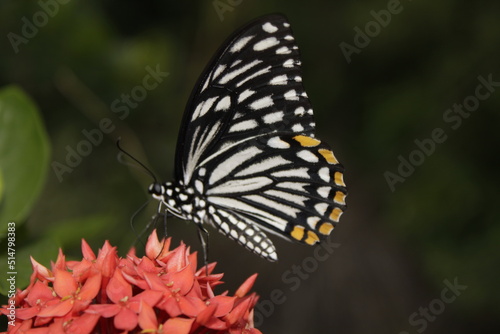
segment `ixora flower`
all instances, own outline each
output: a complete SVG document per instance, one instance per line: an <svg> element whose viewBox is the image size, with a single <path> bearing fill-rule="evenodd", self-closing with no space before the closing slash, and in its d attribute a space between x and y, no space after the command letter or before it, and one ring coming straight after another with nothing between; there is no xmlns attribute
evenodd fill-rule
<svg viewBox="0 0 500 334"><path fill-rule="evenodd" d="M182 242L177 248L170 250L170 238L159 242L156 231L152 232L146 245L145 256L138 258L132 248L125 258L119 258L116 249L106 241L96 257L87 243L82 239L83 260L79 261L67 261L61 250L50 270L32 259L33 271L29 286L24 290L18 290L13 299L16 305L15 320L9 324L7 333L59 334L66 333L141 333L186 334L190 333L209 334L262 334L253 325L253 309L258 299L255 293L248 294L258 275L251 275L231 297L227 291L217 295L213 291L214 287L221 284L222 274L213 274L215 262L197 270L197 253L190 253L189 248ZM0 309L4 315L10 315L6 305Z"/></svg>

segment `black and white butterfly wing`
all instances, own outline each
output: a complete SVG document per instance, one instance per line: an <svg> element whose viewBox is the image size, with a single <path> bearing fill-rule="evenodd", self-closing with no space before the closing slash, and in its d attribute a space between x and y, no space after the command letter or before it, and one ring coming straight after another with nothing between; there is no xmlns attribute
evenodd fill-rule
<svg viewBox="0 0 500 334"><path fill-rule="evenodd" d="M179 136L176 157L176 178L186 186L191 186L204 196L208 206L203 220L216 226L220 231L252 251L270 260L278 259L273 244L261 230L269 231L289 239L312 245L330 233L345 207L346 190L342 175L343 169L327 145L314 137L313 111L302 84L299 52L288 22L283 16L273 15L255 21L235 34L220 50L200 79L188 104Z"/></svg>

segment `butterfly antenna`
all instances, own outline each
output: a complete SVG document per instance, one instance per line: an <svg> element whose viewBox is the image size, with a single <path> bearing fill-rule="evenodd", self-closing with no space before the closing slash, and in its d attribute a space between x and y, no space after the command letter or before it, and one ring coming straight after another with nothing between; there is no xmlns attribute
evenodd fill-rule
<svg viewBox="0 0 500 334"><path fill-rule="evenodd" d="M144 164L136 158L122 148L120 144L121 140L121 137L119 137L116 143L117 147L120 151L120 152L124 154L130 158L143 168L143 170L147 172L154 180L155 184L156 183L158 182L156 177L152 171Z"/></svg>

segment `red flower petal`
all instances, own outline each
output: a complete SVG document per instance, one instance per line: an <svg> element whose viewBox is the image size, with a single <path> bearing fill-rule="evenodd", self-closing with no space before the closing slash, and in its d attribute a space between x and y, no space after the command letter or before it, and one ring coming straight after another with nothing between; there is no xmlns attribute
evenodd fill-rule
<svg viewBox="0 0 500 334"><path fill-rule="evenodd" d="M188 293L191 289L194 283L194 272L192 271L190 266L186 266L177 272L173 272L166 275L161 278L167 283L167 285L171 284L171 289L179 289L179 294L184 295Z"/></svg>
<svg viewBox="0 0 500 334"><path fill-rule="evenodd" d="M176 298L169 296L171 297L163 298L156 306L166 311L170 317L176 317L182 314L182 312L176 299Z"/></svg>
<svg viewBox="0 0 500 334"><path fill-rule="evenodd" d="M187 265L188 261L186 249L186 245L185 244L181 242L181 243L177 248L172 251L172 255L166 264L168 273L169 272L175 272L179 271Z"/></svg>
<svg viewBox="0 0 500 334"><path fill-rule="evenodd" d="M82 243L81 247L83 258L87 260L92 261L96 260L96 258L95 254L89 245L85 240L86 239L82 239Z"/></svg>
<svg viewBox="0 0 500 334"><path fill-rule="evenodd" d="M233 309L236 297L222 296L218 295L220 296L215 296L214 298L210 299L210 305L216 305L216 311L214 314L215 317L221 317L227 314Z"/></svg>
<svg viewBox="0 0 500 334"><path fill-rule="evenodd" d="M155 331L158 327L158 323L155 312L151 306L146 303L141 301L140 306L140 311L138 317L138 322L139 326L143 329L143 332L151 332Z"/></svg>
<svg viewBox="0 0 500 334"><path fill-rule="evenodd" d="M201 300L200 299L180 296L179 295L178 300L179 307L182 313L190 317L195 317L208 306Z"/></svg>
<svg viewBox="0 0 500 334"><path fill-rule="evenodd" d="M69 265L69 261L67 266L71 269L73 277L79 282L82 282L86 280L91 273L91 269L94 265L92 262L86 259L82 259L82 261L74 263L74 265Z"/></svg>
<svg viewBox="0 0 500 334"><path fill-rule="evenodd" d="M140 263L137 266L137 270L140 272L158 273L160 270L160 269L157 265L157 263L147 257L144 257L140 259Z"/></svg>
<svg viewBox="0 0 500 334"><path fill-rule="evenodd" d="M72 274L64 270L56 269L54 275L55 280L54 281L54 289L58 296L62 298L73 295L76 291L78 287L77 283L73 277Z"/></svg>
<svg viewBox="0 0 500 334"><path fill-rule="evenodd" d="M168 255L170 246L170 238L164 239L160 242L157 235L156 228L148 238L145 249L146 256L153 260L157 260L155 259L161 260Z"/></svg>
<svg viewBox="0 0 500 334"><path fill-rule="evenodd" d="M246 280L238 289L235 294L235 296L240 297L240 298L246 295L250 290L255 282L256 279L258 274L256 273L255 273Z"/></svg>
<svg viewBox="0 0 500 334"><path fill-rule="evenodd" d="M99 319L99 315L87 313L85 313L80 316L72 318L70 321L65 321L63 325L64 333L81 334L88 334L92 333ZM52 330L51 333L52 334Z"/></svg>
<svg viewBox="0 0 500 334"><path fill-rule="evenodd" d="M53 278L53 273L48 269L44 266L39 263L30 256L30 259L32 264L33 270L36 274L37 278L43 281L48 280L52 280Z"/></svg>
<svg viewBox="0 0 500 334"><path fill-rule="evenodd" d="M97 258L97 264L99 269L100 267L101 272L104 277L111 277L116 267L118 261L118 257L116 253L116 247L112 247L107 240L106 240L103 246L99 251Z"/></svg>
<svg viewBox="0 0 500 334"><path fill-rule="evenodd" d="M249 310L250 306L251 306L252 298L247 298L243 300L237 305L234 308L225 318L228 323L232 325L238 322L238 320L242 319Z"/></svg>
<svg viewBox="0 0 500 334"><path fill-rule="evenodd" d="M199 314L196 318L196 322L204 326L205 327L216 330L224 330L228 328L227 323L215 317L214 316L217 306L215 305L209 305L206 309L199 313Z"/></svg>
<svg viewBox="0 0 500 334"><path fill-rule="evenodd" d="M100 273L95 273L88 278L82 287L78 295L79 299L86 300L90 300L94 299L99 291L101 285L101 281L102 277Z"/></svg>
<svg viewBox="0 0 500 334"><path fill-rule="evenodd" d="M147 283L149 288L153 290L160 291L165 291L166 289L166 284L158 275L151 273L144 273L144 278Z"/></svg>
<svg viewBox="0 0 500 334"><path fill-rule="evenodd" d="M34 285L30 291L29 295L25 299L29 305L34 306L44 303L55 298L52 293L52 291L48 286L44 284L39 281L37 281Z"/></svg>
<svg viewBox="0 0 500 334"><path fill-rule="evenodd" d="M110 279L106 288L106 292L111 301L115 303L119 303L122 299L126 297L128 298L132 297L132 287L123 277L120 270L115 270L113 275L111 279Z"/></svg>
<svg viewBox="0 0 500 334"><path fill-rule="evenodd" d="M106 318L112 317L119 313L121 309L121 306L116 304L94 304L89 306L85 312L87 313L98 314L103 317Z"/></svg>
<svg viewBox="0 0 500 334"><path fill-rule="evenodd" d="M61 317L69 313L73 307L73 299L68 299L64 301L62 301L54 305L50 305L44 308L38 313L38 317Z"/></svg>
<svg viewBox="0 0 500 334"><path fill-rule="evenodd" d="M16 319L18 319L25 320L30 319L38 315L39 311L40 311L39 307L30 307L28 308L20 308L16 309Z"/></svg>
<svg viewBox="0 0 500 334"><path fill-rule="evenodd" d="M129 304L129 308L134 311L134 312L139 313L139 306L141 302L143 302L152 307L153 307L160 301L163 296L163 292L159 291L150 290L146 290L138 294L130 299Z"/></svg>
<svg viewBox="0 0 500 334"><path fill-rule="evenodd" d="M53 270L58 269L65 270L66 268L65 257L63 253L61 248L59 248L58 256L55 264L53 264L52 269Z"/></svg>
<svg viewBox="0 0 500 334"><path fill-rule="evenodd" d="M131 331L132 330L137 326L138 322L138 317L136 313L127 308L123 307L122 307L120 311L114 318L114 326L118 329Z"/></svg>
<svg viewBox="0 0 500 334"><path fill-rule="evenodd" d="M164 324L162 329L163 333L176 334L189 334L193 323L195 319L175 318L169 318Z"/></svg>

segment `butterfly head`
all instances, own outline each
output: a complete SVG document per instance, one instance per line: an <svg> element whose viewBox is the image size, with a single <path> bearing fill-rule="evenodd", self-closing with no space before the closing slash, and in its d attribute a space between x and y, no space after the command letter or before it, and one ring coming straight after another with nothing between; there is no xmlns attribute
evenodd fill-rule
<svg viewBox="0 0 500 334"><path fill-rule="evenodd" d="M158 182L154 182L149 186L148 191L152 196L154 198L161 201L165 192L165 188L162 184Z"/></svg>

